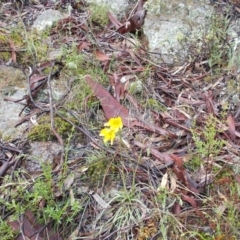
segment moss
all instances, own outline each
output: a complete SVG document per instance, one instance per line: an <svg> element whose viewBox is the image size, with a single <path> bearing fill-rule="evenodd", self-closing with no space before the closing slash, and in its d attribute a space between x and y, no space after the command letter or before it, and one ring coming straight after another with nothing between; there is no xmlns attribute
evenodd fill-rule
<svg viewBox="0 0 240 240"><path fill-rule="evenodd" d="M227 92L229 95L238 94L240 91L240 87L237 81L232 79L230 79L227 83Z"/></svg>
<svg viewBox="0 0 240 240"><path fill-rule="evenodd" d="M22 71L21 71L18 69L11 67L0 66L0 82L2 95L3 94L10 96L16 91L16 88L22 88L26 87L26 78Z"/></svg>
<svg viewBox="0 0 240 240"><path fill-rule="evenodd" d="M35 31L30 31L24 40L27 50L25 54L23 55L22 60L22 61L26 61L41 62L46 60L48 55L48 52L52 49L50 45L47 40L50 34L49 30L48 29L40 33Z"/></svg>
<svg viewBox="0 0 240 240"><path fill-rule="evenodd" d="M59 134L63 136L63 137L67 137L69 132L70 132L71 129L72 131L73 126L61 118L60 117L56 117L54 120L55 122L55 126Z"/></svg>
<svg viewBox="0 0 240 240"><path fill-rule="evenodd" d="M113 164L112 163L109 167L109 160L107 159L102 159L90 164L90 166L87 171L86 173L88 177L88 179L91 183L91 184L95 185L99 183L100 182L102 182L106 175L106 174L111 175L113 175L116 171L116 166Z"/></svg>
<svg viewBox="0 0 240 240"><path fill-rule="evenodd" d="M66 66L64 70L68 75L72 75L74 76L78 75L83 75L87 74L87 57L83 54L79 53L77 49L77 46L73 44L73 46L69 49L65 48L64 50L63 48L63 55L66 56L64 60L64 62Z"/></svg>
<svg viewBox="0 0 240 240"><path fill-rule="evenodd" d="M21 48L23 47L24 49L25 45L23 31L24 26L21 25L17 27L12 29L10 34L10 38L14 43L16 48Z"/></svg>
<svg viewBox="0 0 240 240"><path fill-rule="evenodd" d="M0 44L2 47L6 47L6 49L8 49L10 48L9 44L11 40L12 41L16 49L20 49L23 48L23 50L26 46L24 43L24 38L22 34L23 30L21 25L16 27L15 27L10 30L10 33L4 34L0 34ZM6 61L6 60L8 61L11 57L11 52L0 52L0 58L1 58ZM18 52L17 54L17 58L19 58L20 54ZM17 62L19 62L19 59L17 59Z"/></svg>
<svg viewBox="0 0 240 240"><path fill-rule="evenodd" d="M50 117L48 116L43 116L39 121L39 125L34 126L30 131L28 134L28 139L32 141L40 141L53 140L55 137L56 136L52 133L51 128ZM68 134L72 128L72 125L67 122L61 118L59 117L55 117L54 120L55 127L58 133L64 138L68 136Z"/></svg>
<svg viewBox="0 0 240 240"><path fill-rule="evenodd" d="M45 122L43 121L47 119L44 116L40 121L39 123L40 124L33 127L28 134L28 139L32 141L43 141L50 140L51 138L51 133L50 122L48 121Z"/></svg>
<svg viewBox="0 0 240 240"><path fill-rule="evenodd" d="M103 72L102 67L99 61L94 58L94 57L86 55L78 51L77 47L74 43L71 48L67 48L63 49L63 55L66 56L64 60L65 68L62 70L64 71L66 75L73 76L78 76L79 78L83 76L88 74L92 76L93 78L99 82L104 83L110 82L109 81L109 80L105 73Z"/></svg>
<svg viewBox="0 0 240 240"><path fill-rule="evenodd" d="M9 47L9 42L7 38L6 34L5 34L1 32L0 33L0 45L3 49L4 48L8 49ZM8 61L11 57L11 53L9 52L5 52L1 51L0 54L0 59L2 59L4 61Z"/></svg>
<svg viewBox="0 0 240 240"><path fill-rule="evenodd" d="M110 10L108 6L104 5L91 4L90 6L91 16L91 20L94 24L95 23L105 26L108 22L108 16L107 14Z"/></svg>
<svg viewBox="0 0 240 240"><path fill-rule="evenodd" d="M48 44L47 37L48 39L50 32L48 28L44 31L40 33L35 31L26 31L25 26L22 24L18 24L18 26L11 29L10 28L10 33L4 34L5 33L0 33L0 45L9 49L9 42L11 41L13 42L16 49L25 49L25 51L19 52L17 54L17 61L20 65L22 63L35 62L40 62L46 60L47 55L51 48L49 42ZM0 52L0 58L6 61L8 61L11 57L11 52Z"/></svg>

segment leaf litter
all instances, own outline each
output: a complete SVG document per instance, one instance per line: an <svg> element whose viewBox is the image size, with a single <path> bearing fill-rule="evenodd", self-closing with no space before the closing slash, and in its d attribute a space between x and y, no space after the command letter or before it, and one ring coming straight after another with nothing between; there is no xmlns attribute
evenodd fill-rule
<svg viewBox="0 0 240 240"><path fill-rule="evenodd" d="M170 206L167 215L173 215L180 227L185 223L184 230L185 234L199 230L197 221L203 222L203 227L216 231L217 227L213 219L206 217L216 210L219 218L229 211L226 200L218 205L218 196L227 199L230 193L225 189L231 184L239 185L239 170L232 168L239 160L239 135L238 108L225 112L218 93L226 84L224 77L216 76L211 84L204 80L205 77L213 75L213 70L205 69L196 61L195 68L189 65L172 68L166 65L155 64L151 62L146 46L137 46L133 35L142 28L146 13L143 7L143 1L139 0L126 21L120 21L108 12L109 23L101 31L92 29L86 13L77 14L72 12L70 16L58 21L55 27L50 32L52 43L58 47L64 44L69 47L76 43L78 54L83 54L85 63L94 62L91 68L100 67L108 82L101 81L101 77L86 70L81 78L91 90L91 94L83 98L84 110L73 111L63 106L75 84L69 77L69 90L63 98L56 102L51 99L52 92L49 82L64 71L64 59L48 61L35 65L27 75L28 93L23 99L12 99L6 96L5 100L22 104L31 110L15 127L35 116L39 118L44 114L49 114L51 118L51 130L62 147L62 153L56 158L52 166L52 187L56 198L62 198L71 193L72 205L77 198L82 207L74 221L72 232L68 232L69 225L60 224L57 233L54 228L54 220L50 219L43 224L30 209L26 209L19 215L19 219L9 222L10 227L19 232L17 239L44 239L47 235L49 239L71 239L73 235L81 239L117 239L121 234L126 237L132 234L136 239L140 239L140 230L145 228L144 222L155 220L155 224L160 222L161 215L166 213L166 205ZM8 176L14 181L16 171L22 168L27 140L18 139L12 143L0 142L1 154L0 177ZM91 103L95 99L98 103L97 118L102 124L111 118L121 116L125 128L122 133L125 147L119 147L120 141L112 147L104 146L97 133L101 125L90 126L91 118L88 112L96 111ZM54 123L54 115L61 116L63 120L71 124L76 131L81 132L81 145L77 140L70 140L60 135ZM197 149L197 141L200 147L207 143L209 148L214 143L207 139L212 130L216 139L227 141L215 156L212 152L199 153L203 149ZM9 42L12 63L16 63L19 55L12 38ZM217 120L213 130L207 128L207 134L203 134L205 126L210 116ZM91 171L96 175L96 168L105 177L97 176L97 185L90 181ZM46 87L50 95L47 101L41 101L38 97ZM2 219L8 219L9 212L1 202ZM34 5L22 5L22 11L28 11L34 14ZM11 197L5 191L1 195L2 199L9 201ZM90 161L91 154L98 152L96 163ZM139 88L130 86L139 79L142 83ZM70 141L72 150L66 153L64 149ZM221 224L230 232L231 226L226 222ZM171 239L178 239L177 234L184 234L176 230ZM161 230L153 229L155 236L161 236ZM39 201L39 207L44 208L46 199ZM63 181L63 190L56 186L59 181ZM193 140L192 130L198 135L198 140ZM8 9L2 14L6 16L12 12ZM53 39L61 32L58 42ZM47 0L45 6L54 7ZM65 168L66 164L69 169L66 177ZM9 191L17 191L12 185ZM223 232L223 236L230 236L228 232ZM239 201L234 199L235 203L239 208ZM118 213L129 208L129 212ZM73 139L80 138L73 133ZM122 177L116 181L113 176ZM215 240L220 236L212 234ZM152 200L160 197L160 202ZM166 194L160 194L165 188ZM149 239L151 233L143 239ZM213 210L206 210L210 205ZM49 72L51 66L56 68ZM48 75L43 71L48 69ZM73 197L73 191L78 193ZM125 207L119 209L119 204ZM115 66L110 65L114 60ZM5 184L3 178L0 183ZM16 197L15 201L22 201ZM76 64L76 69L81 67ZM70 175L70 170L75 172ZM211 185L212 189L206 190ZM133 195L128 195L133 190Z"/></svg>

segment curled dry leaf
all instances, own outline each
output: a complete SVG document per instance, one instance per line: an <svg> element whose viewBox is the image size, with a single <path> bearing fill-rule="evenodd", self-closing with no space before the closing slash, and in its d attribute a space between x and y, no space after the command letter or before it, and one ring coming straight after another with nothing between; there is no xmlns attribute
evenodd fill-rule
<svg viewBox="0 0 240 240"><path fill-rule="evenodd" d="M159 187L158 191L162 189L167 188L168 190L168 173L166 172L163 176L161 181L160 188Z"/></svg>
<svg viewBox="0 0 240 240"><path fill-rule="evenodd" d="M174 214L179 214L181 211L181 205L177 202L175 202L173 208L173 210L172 210Z"/></svg>
<svg viewBox="0 0 240 240"><path fill-rule="evenodd" d="M102 208L107 208L111 206L104 200L102 200L104 199L100 197L99 194L95 193L93 194L92 195L92 196L95 200Z"/></svg>
<svg viewBox="0 0 240 240"><path fill-rule="evenodd" d="M74 174L70 174L64 181L64 189L67 190L70 188L73 183L75 179L75 178Z"/></svg>
<svg viewBox="0 0 240 240"><path fill-rule="evenodd" d="M181 196L182 200L188 202L193 208L197 208L197 204L194 198L185 194L182 193Z"/></svg>
<svg viewBox="0 0 240 240"><path fill-rule="evenodd" d="M114 72L113 74L109 75L109 79L112 87L114 90L114 96L118 102L119 100L120 102L120 98L123 96L124 92L124 87L120 80L118 74Z"/></svg>
<svg viewBox="0 0 240 240"><path fill-rule="evenodd" d="M145 14L146 16L146 11L143 7L143 0L140 0L138 3L137 11L135 13L126 23L117 30L120 34L124 34L128 32L133 32L137 30L141 29L142 26L144 22Z"/></svg>
<svg viewBox="0 0 240 240"><path fill-rule="evenodd" d="M171 172L170 177L171 187L170 185L171 192L174 192L177 187L177 181L175 177L174 177L172 173Z"/></svg>

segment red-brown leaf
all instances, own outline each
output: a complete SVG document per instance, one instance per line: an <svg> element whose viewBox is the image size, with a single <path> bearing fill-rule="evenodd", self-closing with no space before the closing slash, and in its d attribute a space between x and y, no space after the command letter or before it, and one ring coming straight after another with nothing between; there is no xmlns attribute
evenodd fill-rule
<svg viewBox="0 0 240 240"><path fill-rule="evenodd" d="M80 52L84 49L88 48L91 44L87 42L83 41L79 43L78 47L77 47L79 52Z"/></svg>
<svg viewBox="0 0 240 240"><path fill-rule="evenodd" d="M98 83L93 81L90 76L86 75L85 78L87 83L91 88L93 92L100 101L104 112L107 119L109 119L113 117L119 116L122 118L123 124L123 125L128 127L132 127L133 118L132 120L131 117L130 119L128 110L123 106L106 90Z"/></svg>
<svg viewBox="0 0 240 240"><path fill-rule="evenodd" d="M183 165L185 165L184 164L183 160L179 157L173 154L170 154L170 156L174 162L174 164L173 169L175 174L180 182L190 189L192 192L199 193L199 192L196 188L197 184L195 183L193 179L190 179Z"/></svg>
<svg viewBox="0 0 240 240"><path fill-rule="evenodd" d="M181 211L181 207L179 203L177 202L175 202L173 206L173 210L172 210L174 214L179 214Z"/></svg>
<svg viewBox="0 0 240 240"><path fill-rule="evenodd" d="M98 50L96 50L95 53L96 58L100 61L107 61L111 59L105 54Z"/></svg>
<svg viewBox="0 0 240 240"><path fill-rule="evenodd" d="M108 13L108 17L111 23L117 28L121 27L123 25L110 13Z"/></svg>
<svg viewBox="0 0 240 240"><path fill-rule="evenodd" d="M227 118L228 130L230 134L231 139L234 141L236 138L235 129L236 129L235 125L235 121L231 114L229 114Z"/></svg>
<svg viewBox="0 0 240 240"><path fill-rule="evenodd" d="M194 198L189 196L185 194L181 194L181 196L182 200L187 202L194 208L198 207L197 206L197 204Z"/></svg>
<svg viewBox="0 0 240 240"><path fill-rule="evenodd" d="M137 10L135 14L122 26L117 30L120 34L123 34L129 32L133 32L137 30L141 29L142 26L144 22L144 20L146 13L145 9L143 7L143 2L144 1L140 0L138 4Z"/></svg>
<svg viewBox="0 0 240 240"><path fill-rule="evenodd" d="M9 222L8 224L11 226L13 230L18 231L20 230L20 225L24 235L23 237L22 234L17 237L16 240L22 240L27 239L34 240L36 239L36 235L34 235L38 232L39 234L37 239L41 240L46 239L47 236L49 237L47 239L52 240L57 239L62 240L62 238L58 233L54 233L50 227L45 227L37 222L36 218L31 211L27 210L25 214L23 216L21 220Z"/></svg>

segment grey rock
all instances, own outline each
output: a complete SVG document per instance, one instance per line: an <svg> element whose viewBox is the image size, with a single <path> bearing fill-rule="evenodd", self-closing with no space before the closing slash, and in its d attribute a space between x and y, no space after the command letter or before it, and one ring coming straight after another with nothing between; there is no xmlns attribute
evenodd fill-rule
<svg viewBox="0 0 240 240"><path fill-rule="evenodd" d="M119 17L124 17L129 6L129 2L126 0L117 0L119 1L113 0L86 0L87 3L93 3L99 5L104 5L108 7L112 12L114 14Z"/></svg>
<svg viewBox="0 0 240 240"><path fill-rule="evenodd" d="M232 54L230 58L229 65L229 69L232 70L233 73L238 74L240 73L240 36L239 32L240 26L240 20L239 18L233 21L232 21L227 31L228 36L229 34L232 50Z"/></svg>
<svg viewBox="0 0 240 240"><path fill-rule="evenodd" d="M34 142L30 143L31 150L30 148L29 153L29 154L25 162L25 166L28 172L33 172L41 171L41 166L43 163L48 164L52 164L55 158L60 157L61 151L62 148L61 148L60 144L53 142L49 142Z"/></svg>
<svg viewBox="0 0 240 240"><path fill-rule="evenodd" d="M41 14L35 21L33 25L33 28L38 30L41 31L52 25L54 22L63 18L63 16L59 11L50 9L41 13Z"/></svg>
<svg viewBox="0 0 240 240"><path fill-rule="evenodd" d="M23 124L18 127L13 127L22 119L19 115L23 107L23 105L9 101L5 101L3 98L8 97L15 100L22 99L25 94L26 96L26 80L24 74L19 70L15 68L11 67L0 66L0 134L3 141L9 141L13 140L22 136L22 131L26 128L26 124Z"/></svg>
<svg viewBox="0 0 240 240"><path fill-rule="evenodd" d="M208 29L211 24L211 17L214 12L214 8L209 5L209 1L181 0L166 1L162 0L149 0L144 6L148 11L143 28L143 30L149 41L149 51L156 52L159 54L155 61L170 64L182 64L187 61L192 59L189 55L189 49L191 45L197 44L201 49L201 40L208 30Z"/></svg>

